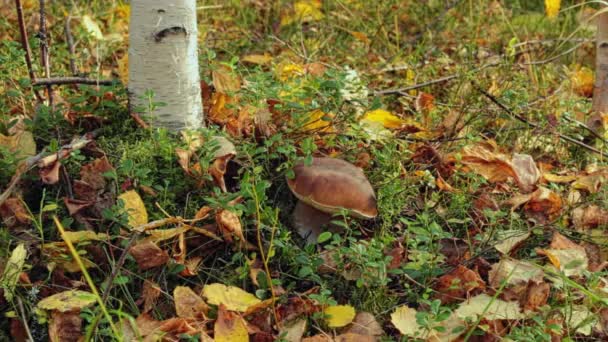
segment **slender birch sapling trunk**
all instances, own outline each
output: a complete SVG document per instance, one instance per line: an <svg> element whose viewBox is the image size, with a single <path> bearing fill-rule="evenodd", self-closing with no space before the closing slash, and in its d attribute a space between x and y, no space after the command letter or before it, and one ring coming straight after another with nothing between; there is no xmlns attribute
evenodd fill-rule
<svg viewBox="0 0 608 342"><path fill-rule="evenodd" d="M593 106L592 108L595 113L588 121L588 126L600 132L606 129L604 122L608 116L608 6L603 5L600 13L597 18L596 51L596 62L595 81L593 95Z"/></svg>
<svg viewBox="0 0 608 342"><path fill-rule="evenodd" d="M192 129L200 127L203 122L203 113L200 87L197 40L196 0L132 0L129 33L129 81L128 86L131 111L138 111L146 114L152 107L151 125L159 127L164 127L174 131L186 128ZM150 102L166 104L159 106L150 106ZM154 96L150 98L150 89Z"/></svg>

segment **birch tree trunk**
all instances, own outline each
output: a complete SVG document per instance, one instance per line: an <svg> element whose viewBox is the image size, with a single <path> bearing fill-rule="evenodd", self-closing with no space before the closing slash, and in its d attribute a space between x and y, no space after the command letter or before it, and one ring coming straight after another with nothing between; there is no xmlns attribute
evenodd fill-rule
<svg viewBox="0 0 608 342"><path fill-rule="evenodd" d="M159 106L152 111L151 125L158 127L164 127L174 131L186 128L199 128L203 122L203 113L200 89L197 42L196 0L132 0L129 33L129 81L128 86L130 106L133 112L138 108L146 108L143 114L147 114L150 99L145 96L147 90L152 90L154 94L152 102L165 102L166 106Z"/></svg>
<svg viewBox="0 0 608 342"><path fill-rule="evenodd" d="M593 101L593 110L598 113L608 113L608 12L600 13L597 19L596 54L596 78L594 86ZM608 10L604 5L601 9L603 11Z"/></svg>

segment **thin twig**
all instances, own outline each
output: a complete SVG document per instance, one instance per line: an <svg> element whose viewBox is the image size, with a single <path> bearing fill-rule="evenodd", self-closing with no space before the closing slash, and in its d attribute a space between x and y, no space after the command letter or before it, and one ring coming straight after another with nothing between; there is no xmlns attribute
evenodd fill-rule
<svg viewBox="0 0 608 342"><path fill-rule="evenodd" d="M27 335L29 339L29 341L33 342L35 341L30 331L23 303L20 297L17 297L17 302L20 313L23 326Z"/></svg>
<svg viewBox="0 0 608 342"><path fill-rule="evenodd" d="M82 77L57 77L53 78L39 79L32 84L35 86L41 86L64 85L76 84L99 85L111 85L115 82L112 80L103 80L93 79Z"/></svg>
<svg viewBox="0 0 608 342"><path fill-rule="evenodd" d="M39 0L40 21L39 34L41 57L41 61L45 72L45 76L47 79L50 78L50 66L49 45L49 41L46 28L45 0ZM47 87L47 98L51 107L53 106L52 86L49 84Z"/></svg>
<svg viewBox="0 0 608 342"><path fill-rule="evenodd" d="M72 16L68 16L66 19L64 30L69 52L69 58L70 70L73 76L77 76L78 74L78 70L76 66L75 59L75 49L73 37L71 33L70 24Z"/></svg>
<svg viewBox="0 0 608 342"><path fill-rule="evenodd" d="M26 28L23 14L23 10L21 0L15 0L15 6L16 6L18 22L20 31L21 39L22 46L25 51L25 59L29 74L30 80L33 84L36 79L32 64L31 55L31 51L30 47ZM38 101L42 103L43 99L39 92L34 88L34 94Z"/></svg>
<svg viewBox="0 0 608 342"><path fill-rule="evenodd" d="M528 120L522 116L514 112L495 97L480 87L476 82L472 82L475 89L487 98L501 109L511 117L531 127L539 129L542 128L539 124L532 122ZM561 139L576 145L582 147L599 155L603 157L608 157L608 154L594 147L577 140L571 137L558 132L554 133Z"/></svg>
<svg viewBox="0 0 608 342"><path fill-rule="evenodd" d="M383 95L398 94L402 95L408 91L426 87L432 85L445 82L461 77L465 75L465 73L459 73L457 74L450 75L436 79L406 87L376 91L373 94L376 96ZM490 63L477 68L470 71L467 73L476 73L486 68L500 65L499 61L494 63Z"/></svg>

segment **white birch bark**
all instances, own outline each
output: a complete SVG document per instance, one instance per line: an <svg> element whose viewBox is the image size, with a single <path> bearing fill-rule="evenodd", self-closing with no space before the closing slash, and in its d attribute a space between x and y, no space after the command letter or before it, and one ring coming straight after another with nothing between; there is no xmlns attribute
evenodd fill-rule
<svg viewBox="0 0 608 342"><path fill-rule="evenodd" d="M204 121L200 88L197 41L196 0L132 0L129 33L129 80L128 87L131 110L143 107L148 109L149 101L144 95L149 88L154 92L153 102L165 102L167 106L159 106L152 113L152 126L165 127L174 131L187 128L192 129L200 127Z"/></svg>

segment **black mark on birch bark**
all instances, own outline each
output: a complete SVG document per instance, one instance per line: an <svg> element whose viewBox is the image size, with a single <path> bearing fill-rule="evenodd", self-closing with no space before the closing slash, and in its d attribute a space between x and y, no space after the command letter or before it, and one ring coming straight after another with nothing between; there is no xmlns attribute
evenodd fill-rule
<svg viewBox="0 0 608 342"><path fill-rule="evenodd" d="M165 38L171 35L184 34L182 35L187 36L187 32L185 28L176 26L172 27L166 28L154 34L154 38L155 42L159 43L160 42Z"/></svg>

